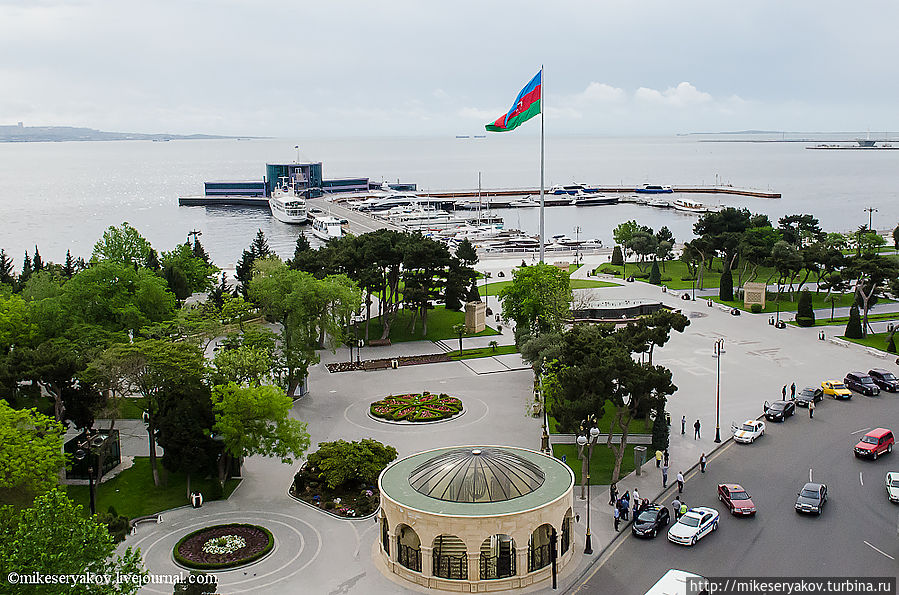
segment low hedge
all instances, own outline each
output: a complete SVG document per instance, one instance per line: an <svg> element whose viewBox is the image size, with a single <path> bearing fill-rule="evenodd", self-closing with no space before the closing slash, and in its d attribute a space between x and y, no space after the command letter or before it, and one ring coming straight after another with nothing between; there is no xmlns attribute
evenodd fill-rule
<svg viewBox="0 0 899 595"><path fill-rule="evenodd" d="M274 538L271 532L264 527L250 524L230 523L229 524L215 525L203 528L190 533L179 540L173 549L173 556L176 562L181 565L189 568L203 570L221 570L245 565L255 561L261 558L270 552L274 546ZM247 527L262 531L266 536L268 541L266 546L260 551L248 557L221 563L203 563L190 560L181 555L179 551L182 544L189 539L208 530L226 527Z"/></svg>

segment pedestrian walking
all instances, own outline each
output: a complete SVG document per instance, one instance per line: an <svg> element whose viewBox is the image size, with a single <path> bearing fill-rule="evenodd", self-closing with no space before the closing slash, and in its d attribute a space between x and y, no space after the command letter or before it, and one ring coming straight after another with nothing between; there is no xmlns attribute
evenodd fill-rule
<svg viewBox="0 0 899 595"><path fill-rule="evenodd" d="M613 513L614 519L614 528L617 533L619 531L620 517L620 512L619 508L616 507Z"/></svg>
<svg viewBox="0 0 899 595"><path fill-rule="evenodd" d="M699 460L701 472L705 474L705 470L707 462L707 458L705 453L703 452L701 455Z"/></svg>
<svg viewBox="0 0 899 595"><path fill-rule="evenodd" d="M794 381L791 385L791 400L795 400L796 390L796 386Z"/></svg>
<svg viewBox="0 0 899 595"><path fill-rule="evenodd" d="M669 467L667 461L666 461L661 468L662 478L663 489L667 487L668 473Z"/></svg>
<svg viewBox="0 0 899 595"><path fill-rule="evenodd" d="M609 504L614 506L616 504L618 496L617 483L610 484L610 500Z"/></svg>
<svg viewBox="0 0 899 595"><path fill-rule="evenodd" d="M809 402L809 418L813 420L815 405L814 400L813 400Z"/></svg>
<svg viewBox="0 0 899 595"><path fill-rule="evenodd" d="M669 452L667 448L666 448L664 452L664 465L667 466L669 465Z"/></svg>
<svg viewBox="0 0 899 595"><path fill-rule="evenodd" d="M685 435L686 417L684 416L686 415L682 416L682 435Z"/></svg>
<svg viewBox="0 0 899 595"><path fill-rule="evenodd" d="M633 515L634 519L636 519L638 514L640 505L642 501L638 498L635 497L633 503Z"/></svg>
<svg viewBox="0 0 899 595"><path fill-rule="evenodd" d="M786 393L787 385L784 385L782 391L782 400L786 400Z"/></svg>
<svg viewBox="0 0 899 595"><path fill-rule="evenodd" d="M679 518L681 502L676 496L671 505L673 510L674 515L674 519L676 522Z"/></svg>
<svg viewBox="0 0 899 595"><path fill-rule="evenodd" d="M660 468L662 459L663 458L663 454L661 450L656 450L655 454L656 464L657 468Z"/></svg>
<svg viewBox="0 0 899 595"><path fill-rule="evenodd" d="M684 485L684 476L682 472L683 471L678 471L677 475L676 476L676 480L678 487L678 494L682 494Z"/></svg>
<svg viewBox="0 0 899 595"><path fill-rule="evenodd" d="M694 428L694 440L700 438L700 431L701 425L699 419L697 419L693 426Z"/></svg>
<svg viewBox="0 0 899 595"><path fill-rule="evenodd" d="M636 487L633 493L632 498L634 502L638 502L640 499L639 493Z"/></svg>

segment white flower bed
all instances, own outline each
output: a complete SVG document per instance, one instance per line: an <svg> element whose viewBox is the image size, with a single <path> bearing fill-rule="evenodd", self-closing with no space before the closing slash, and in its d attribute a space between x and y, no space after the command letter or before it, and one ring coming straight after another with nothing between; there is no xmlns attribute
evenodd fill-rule
<svg viewBox="0 0 899 595"><path fill-rule="evenodd" d="M247 544L244 538L236 535L226 535L221 537L210 539L202 546L202 551L209 554L227 554L232 553L246 546Z"/></svg>

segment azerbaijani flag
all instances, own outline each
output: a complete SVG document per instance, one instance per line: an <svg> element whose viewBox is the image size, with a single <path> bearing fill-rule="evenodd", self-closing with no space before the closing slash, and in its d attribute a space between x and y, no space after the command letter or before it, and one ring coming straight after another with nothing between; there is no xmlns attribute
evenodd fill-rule
<svg viewBox="0 0 899 595"><path fill-rule="evenodd" d="M485 126L487 131L496 132L502 132L511 131L541 112L542 108L542 69L521 91L509 111L505 114L499 117L496 121Z"/></svg>

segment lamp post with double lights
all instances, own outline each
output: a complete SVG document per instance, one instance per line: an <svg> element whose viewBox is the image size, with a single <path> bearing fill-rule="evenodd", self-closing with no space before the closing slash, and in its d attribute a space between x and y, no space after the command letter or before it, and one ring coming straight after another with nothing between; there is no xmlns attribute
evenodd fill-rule
<svg viewBox="0 0 899 595"><path fill-rule="evenodd" d="M724 338L720 338L715 341L714 352L717 362L716 399L716 434L714 442L717 443L721 443L720 430L720 382L721 356L723 352Z"/></svg>
<svg viewBox="0 0 899 595"><path fill-rule="evenodd" d="M74 454L75 459L81 461L88 457L88 467L89 489L90 498L89 504L91 515L96 514L95 499L95 487L94 478L95 468L99 466L99 456L97 451L105 443L105 438L99 434L91 435L91 429L85 430L85 438L77 443L78 449Z"/></svg>
<svg viewBox="0 0 899 595"><path fill-rule="evenodd" d="M578 435L576 440L578 447L578 455L582 462L582 492L581 499L584 499L584 487L586 482L586 512L587 522L585 546L584 554L593 554L591 541L590 522L590 479L589 470L592 451L598 439L600 432L596 426L594 420L588 418L581 426L582 433ZM584 451L589 442L589 446L585 456Z"/></svg>

